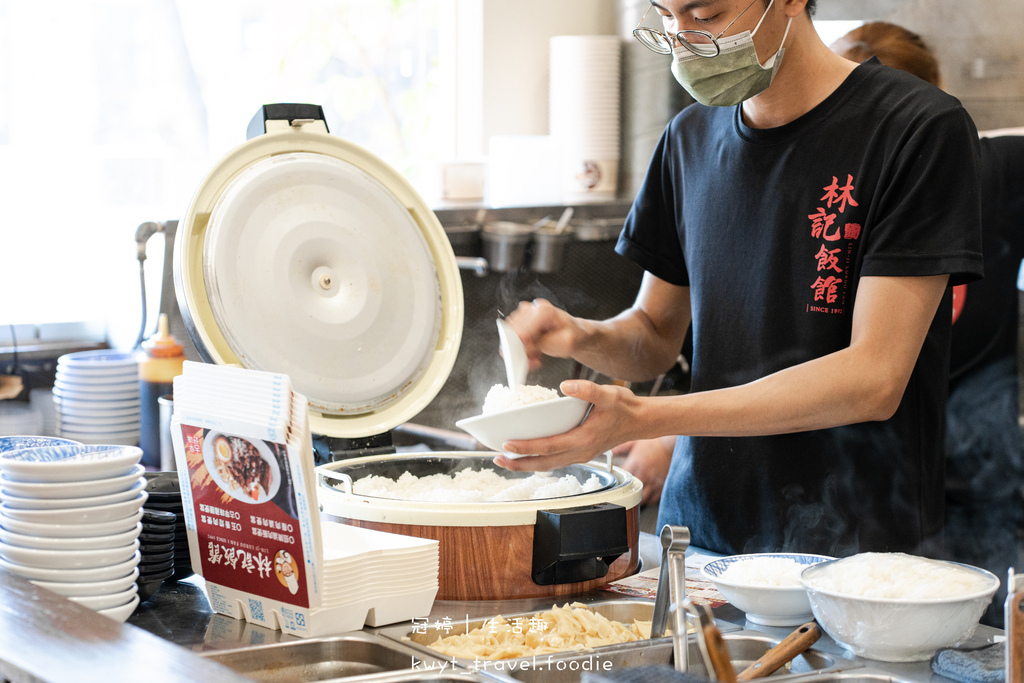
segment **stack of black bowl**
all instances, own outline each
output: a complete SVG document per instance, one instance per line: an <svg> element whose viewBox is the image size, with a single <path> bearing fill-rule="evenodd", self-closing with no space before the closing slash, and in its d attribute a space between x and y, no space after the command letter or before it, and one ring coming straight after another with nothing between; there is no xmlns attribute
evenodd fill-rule
<svg viewBox="0 0 1024 683"><path fill-rule="evenodd" d="M175 552L173 564L173 572L169 580L176 581L189 577L194 573L192 568L179 481L177 472L149 472L144 475L147 481L146 488L149 495L146 505L147 509L174 513L176 517L174 528L174 542Z"/></svg>
<svg viewBox="0 0 1024 683"><path fill-rule="evenodd" d="M168 581L179 581L188 577L194 572L191 566L191 558L188 553L188 537L185 528L184 509L181 502L181 490L177 472L145 472L145 490L150 496L145 503L145 509L166 512L173 512L175 516L173 532L174 542L174 560L171 567L173 570Z"/></svg>
<svg viewBox="0 0 1024 683"><path fill-rule="evenodd" d="M175 553L175 524L177 517L176 513L157 510L151 510L144 507L142 522L143 528L139 537L141 558L138 566L139 576L137 580L140 603L144 602L157 592L164 582L172 577Z"/></svg>

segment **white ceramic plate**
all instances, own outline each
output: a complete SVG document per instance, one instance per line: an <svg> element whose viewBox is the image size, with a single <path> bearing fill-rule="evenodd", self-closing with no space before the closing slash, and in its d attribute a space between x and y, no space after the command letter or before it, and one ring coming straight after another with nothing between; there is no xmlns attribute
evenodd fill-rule
<svg viewBox="0 0 1024 683"><path fill-rule="evenodd" d="M138 565L140 558L140 553L136 552L132 557L121 563L102 567L82 569L63 569L32 567L8 561L0 558L0 567L25 578L61 582L81 582L106 581L119 578L131 572Z"/></svg>
<svg viewBox="0 0 1024 683"><path fill-rule="evenodd" d="M126 416L114 418L100 418L111 422L99 422L91 417L76 417L69 421L62 414L58 416L57 426L65 431L86 433L90 434L99 433L119 433L133 430L138 431L140 422L140 416Z"/></svg>
<svg viewBox="0 0 1024 683"><path fill-rule="evenodd" d="M54 396L54 402L61 416L68 415L73 415L77 417L98 417L102 418L125 417L138 417L140 413L140 408L138 404L116 409L98 407L92 402L80 403L82 402L62 401Z"/></svg>
<svg viewBox="0 0 1024 683"><path fill-rule="evenodd" d="M72 432L66 434L58 428L58 432L71 438L74 438L84 444L101 446L108 445L137 446L139 441L139 434L138 430L131 432L110 433L96 434L87 434Z"/></svg>
<svg viewBox="0 0 1024 683"><path fill-rule="evenodd" d="M6 529L0 528L0 542L7 545L28 548L56 550L85 550L114 548L123 546L131 543L137 539L143 528L141 523L137 523L132 529L114 534L100 536L56 538L52 537L24 534Z"/></svg>
<svg viewBox="0 0 1024 683"><path fill-rule="evenodd" d="M75 385L79 384L93 386L117 384L124 385L134 384L138 387L138 373L137 368L127 368L122 372L115 373L104 371L98 372L87 370L68 368L58 365L55 380L63 383Z"/></svg>
<svg viewBox="0 0 1024 683"><path fill-rule="evenodd" d="M57 376L54 382L54 388L64 391L103 394L129 392L139 395L139 383L137 379L127 375L123 378L104 376L97 377L97 381L82 377Z"/></svg>
<svg viewBox="0 0 1024 683"><path fill-rule="evenodd" d="M137 366L139 362L138 355L130 352L121 352L113 350L97 350L76 352L63 355L58 358L58 365L70 368L97 369L107 369Z"/></svg>
<svg viewBox="0 0 1024 683"><path fill-rule="evenodd" d="M132 515L107 522L92 524L79 524L37 523L16 519L12 519L0 514L0 527L26 535L56 538L71 538L104 536L123 532L134 528L142 519L144 510L140 509Z"/></svg>
<svg viewBox="0 0 1024 683"><path fill-rule="evenodd" d="M119 564L134 556L140 545L137 539L128 545L112 548L85 550L56 550L29 548L0 544L0 556L11 562L33 567L60 569L81 569L96 568Z"/></svg>
<svg viewBox="0 0 1024 683"><path fill-rule="evenodd" d="M140 406L140 400L138 397L131 399L109 400L102 400L85 397L75 396L63 396L54 392L53 399L56 405L61 409L68 408L79 408L97 410L116 410L120 411L130 409L139 410Z"/></svg>
<svg viewBox="0 0 1024 683"><path fill-rule="evenodd" d="M40 510L13 508L5 502L0 504L0 513L4 518L39 523L68 524L89 524L113 521L131 516L140 509L148 498L148 494L144 489L140 489L134 498L126 501L95 506L60 509L48 509Z"/></svg>
<svg viewBox="0 0 1024 683"><path fill-rule="evenodd" d="M131 602L124 605L108 609L98 610L97 613L108 617L118 622L123 622L134 612L140 601L138 595L135 595Z"/></svg>
<svg viewBox="0 0 1024 683"><path fill-rule="evenodd" d="M117 385L112 385L108 388L99 388L95 389L76 386L63 385L54 383L53 394L64 400L76 399L86 401L102 401L107 402L116 401L137 400L139 396L138 388L130 389L125 389Z"/></svg>
<svg viewBox="0 0 1024 683"><path fill-rule="evenodd" d="M59 417L61 425L70 430L80 429L84 431L125 431L130 428L139 426L140 414L121 416L104 417L73 415L62 413Z"/></svg>
<svg viewBox="0 0 1024 683"><path fill-rule="evenodd" d="M10 508L35 510L52 509L64 509L99 506L126 501L135 498L145 487L145 480L140 476L134 485L122 491L102 495L70 498L40 498L19 496L11 492L0 481L0 500Z"/></svg>
<svg viewBox="0 0 1024 683"><path fill-rule="evenodd" d="M5 436L0 438L0 453L31 448L67 445L81 445L71 440L45 436Z"/></svg>
<svg viewBox="0 0 1024 683"><path fill-rule="evenodd" d="M76 433L96 437L103 435L125 434L133 432L137 433L139 430L140 423L138 418L128 418L124 421L117 424L108 425L98 424L69 424L61 418L58 421L58 427L62 433Z"/></svg>
<svg viewBox="0 0 1024 683"><path fill-rule="evenodd" d="M133 487L138 479L142 477L145 471L145 467L139 463L127 473L121 476L74 482L23 482L8 480L0 470L0 489L18 496L36 498L69 498L91 496L99 496L126 490Z"/></svg>
<svg viewBox="0 0 1024 683"><path fill-rule="evenodd" d="M126 590L135 583L140 574L137 567L125 576L105 581L83 582L67 582L34 580L30 582L40 587L65 596L84 596L114 593Z"/></svg>
<svg viewBox="0 0 1024 683"><path fill-rule="evenodd" d="M133 583L130 587L122 591L115 593L102 594L86 596L68 596L71 601L94 610L110 609L125 605L131 602L133 598L137 598L137 586Z"/></svg>
<svg viewBox="0 0 1024 683"><path fill-rule="evenodd" d="M566 432L576 427L583 421L591 407L590 403L574 397L561 397L554 399L512 408L507 410L462 419L456 422L456 426L467 432L488 448L502 453L502 446L506 441L531 439L552 436ZM525 457L524 455L505 453L506 457L512 458Z"/></svg>
<svg viewBox="0 0 1024 683"><path fill-rule="evenodd" d="M218 446L218 442L224 441L227 437L220 432L210 431L205 436L203 451L204 459L207 469L218 487L237 500L247 503L254 504L262 503L272 499L277 493L280 486L281 476L279 464L267 445L260 439L242 439L252 445L268 465L270 473L270 483L266 490L260 489L258 495L254 498L247 494L240 484L236 484L223 478L216 464L218 459L230 458L230 446L225 443Z"/></svg>
<svg viewBox="0 0 1024 683"><path fill-rule="evenodd" d="M36 448L0 454L0 468L6 479L27 482L69 482L121 476L131 471L141 460L142 450L138 447L73 445Z"/></svg>

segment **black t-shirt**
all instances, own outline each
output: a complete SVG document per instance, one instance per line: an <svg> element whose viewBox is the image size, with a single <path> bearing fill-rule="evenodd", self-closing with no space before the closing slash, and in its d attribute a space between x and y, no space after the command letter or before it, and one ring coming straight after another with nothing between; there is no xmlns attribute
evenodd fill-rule
<svg viewBox="0 0 1024 683"><path fill-rule="evenodd" d="M978 146L976 129L958 101L917 79L869 60L860 66L822 103L790 124L770 129L752 129L742 124L741 109L690 106L669 122L615 249L661 279L690 288L694 345L691 392L739 385L849 346L857 284L861 276L922 276L951 273L951 284L974 280L982 272L978 196ZM663 495L659 522L688 525L694 545L723 553L789 550L844 555L859 551L910 551L933 554L941 550L943 414L947 388L951 309L947 290L897 412L890 420L794 434L736 438L680 437Z"/></svg>
<svg viewBox="0 0 1024 683"><path fill-rule="evenodd" d="M1015 368L1018 330L1018 299L1017 278L1024 252L1024 136L1004 136L980 139L981 198L985 279L964 286L962 306L953 325L950 366L951 370L951 389L955 389L962 377L1008 357Z"/></svg>

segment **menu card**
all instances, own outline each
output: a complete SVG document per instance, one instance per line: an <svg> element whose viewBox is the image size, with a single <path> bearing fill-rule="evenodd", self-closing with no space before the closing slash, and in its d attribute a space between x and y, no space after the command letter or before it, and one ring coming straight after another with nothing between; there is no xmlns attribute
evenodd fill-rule
<svg viewBox="0 0 1024 683"><path fill-rule="evenodd" d="M698 554L686 555L686 573L685 582L686 596L696 604L707 604L713 608L726 604L726 600L713 584L705 579L701 571L705 563L715 558ZM656 597L659 580L660 568L656 567L602 586L602 590L639 598L652 599Z"/></svg>
<svg viewBox="0 0 1024 683"><path fill-rule="evenodd" d="M171 428L182 493L186 527L194 571L204 578L211 605L216 612L304 637L360 629L370 616L377 620L382 614L404 620L429 612L437 586L425 602L427 584L407 587L420 591L398 611L382 594L396 586L380 586L378 591L339 591L333 588L343 577L333 575L357 565L361 553L369 555L389 537L406 540L386 541L404 551L412 547L425 568L437 561L437 543L328 523L331 532L325 535L315 501L316 481L306 398L292 390L289 376L186 361L183 374L174 379L175 408Z"/></svg>

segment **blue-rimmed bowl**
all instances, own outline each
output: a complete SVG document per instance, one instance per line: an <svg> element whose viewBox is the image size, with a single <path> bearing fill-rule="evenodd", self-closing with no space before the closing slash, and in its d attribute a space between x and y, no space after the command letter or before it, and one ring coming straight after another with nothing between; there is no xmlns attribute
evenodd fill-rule
<svg viewBox="0 0 1024 683"><path fill-rule="evenodd" d="M81 445L80 443L69 439L55 437L41 436L29 436L8 436L0 437L0 453L31 448L68 445Z"/></svg>
<svg viewBox="0 0 1024 683"><path fill-rule="evenodd" d="M713 583L726 600L745 613L748 620L754 623L769 626L798 626L813 619L812 609L805 589L799 582L799 573L796 577L796 585L791 586L761 585L743 584L722 576L729 567L738 563L762 558L791 560L805 567L833 559L829 556L793 553L761 553L730 556L707 563L702 570L704 577Z"/></svg>
<svg viewBox="0 0 1024 683"><path fill-rule="evenodd" d="M132 446L102 445L86 445L78 444L30 448L0 453L0 474L4 479L21 482L69 482L99 479L120 476L131 472L142 456L142 449Z"/></svg>

